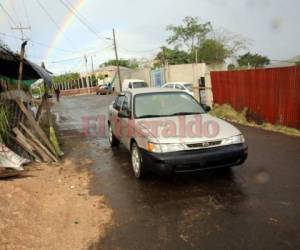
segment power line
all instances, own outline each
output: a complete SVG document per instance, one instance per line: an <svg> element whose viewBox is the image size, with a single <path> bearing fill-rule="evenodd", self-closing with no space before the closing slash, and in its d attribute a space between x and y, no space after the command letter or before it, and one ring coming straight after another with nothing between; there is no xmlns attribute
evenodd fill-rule
<svg viewBox="0 0 300 250"><path fill-rule="evenodd" d="M30 24L28 12L27 7L25 3L25 0L22 0L25 12L25 16L27 23L28 26L30 26Z"/></svg>
<svg viewBox="0 0 300 250"><path fill-rule="evenodd" d="M81 24L85 26L89 31L95 35L100 39L103 39L103 37L100 37L96 30L92 27L89 24L86 20L84 20L85 18L79 15L76 10L71 3L67 2L69 3L69 5L65 2L62 0L60 0L61 4L75 15L75 17L79 20Z"/></svg>
<svg viewBox="0 0 300 250"><path fill-rule="evenodd" d="M56 27L60 30L61 30L61 27L60 26L50 14L47 10L42 4L40 1L41 0L36 0L36 1L41 9L44 11L47 16ZM74 47L73 41L67 37L65 36L64 36L72 45Z"/></svg>
<svg viewBox="0 0 300 250"><path fill-rule="evenodd" d="M75 53L77 51L66 50L61 48L50 46L46 44L30 39L29 42L32 42L30 43L34 44L44 47L51 48L65 52L71 53ZM12 35L7 34L2 32L0 32L1 35L9 37L14 39L21 40L22 40L22 38Z"/></svg>
<svg viewBox="0 0 300 250"><path fill-rule="evenodd" d="M100 37L98 33L96 28L95 27L92 23L88 21L89 20L82 15L83 14L78 13L78 12L77 10L77 15L83 19L89 27L93 29L96 36L101 39L105 39L106 38L102 36ZM65 2L67 2L70 7L75 11L76 11L75 7L73 5L69 0L65 0Z"/></svg>
<svg viewBox="0 0 300 250"><path fill-rule="evenodd" d="M21 25L21 19L19 17L14 4L14 0L12 0L10 1L12 9L17 20Z"/></svg>
<svg viewBox="0 0 300 250"><path fill-rule="evenodd" d="M68 58L60 60L52 61L46 63L50 64L49 63L53 64L57 63L66 62L74 60L81 59L84 57L91 56L89 55L94 55L99 53L97 49L97 51L92 51L88 53L81 53L83 54L72 58ZM105 49L111 48L111 45L105 47L100 49L102 51L107 50ZM100 56L99 54L98 58Z"/></svg>
<svg viewBox="0 0 300 250"><path fill-rule="evenodd" d="M146 53L153 52L159 49L161 49L161 47L159 47L147 50L130 50L123 47L119 46L122 50L129 52L136 53Z"/></svg>
<svg viewBox="0 0 300 250"><path fill-rule="evenodd" d="M21 22L20 25L21 26L11 27L12 30L19 30L21 32L21 36L22 36L21 40L24 41L26 40L24 36L24 30L29 30L32 28L30 27L25 27L21 25Z"/></svg>
<svg viewBox="0 0 300 250"><path fill-rule="evenodd" d="M17 24L12 17L4 7L1 2L0 5L1 8L8 17L12 23L13 25L18 26Z"/></svg>
<svg viewBox="0 0 300 250"><path fill-rule="evenodd" d="M97 53L100 50L95 50L87 52L85 51L71 51L60 48L50 46L46 44L36 41L30 39L29 41L30 43L44 47L51 48L58 50L60 50L67 53L79 53L79 52L83 54L87 54L88 55ZM2 32L0 32L0 36L1 35L12 38L18 40L22 40L21 38L16 36L7 34ZM111 46L111 45L105 47L100 49L101 51L106 50L112 47ZM65 59L61 60L64 61ZM56 61L59 62L60 60ZM80 57L82 57L81 55ZM68 58L67 60L69 60Z"/></svg>

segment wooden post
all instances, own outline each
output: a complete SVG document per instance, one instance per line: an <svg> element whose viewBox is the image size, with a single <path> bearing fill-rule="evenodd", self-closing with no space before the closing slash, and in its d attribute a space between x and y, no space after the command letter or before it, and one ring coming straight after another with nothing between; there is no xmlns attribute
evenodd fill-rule
<svg viewBox="0 0 300 250"><path fill-rule="evenodd" d="M25 54L25 46L27 45L27 41L24 41L21 46L20 62L19 67L18 82L18 90L21 90L21 83L23 75L23 62Z"/></svg>
<svg viewBox="0 0 300 250"><path fill-rule="evenodd" d="M116 60L117 68L118 80L119 84L120 92L122 92L121 75L120 72L120 68L118 55L117 46L115 32L114 28L113 30L113 37L114 47Z"/></svg>
<svg viewBox="0 0 300 250"><path fill-rule="evenodd" d="M90 85L89 76L87 76L86 79L88 91L89 94L90 92Z"/></svg>
<svg viewBox="0 0 300 250"><path fill-rule="evenodd" d="M40 127L33 117L31 112L29 112L25 106L22 101L18 100L16 100L17 103L20 108L25 115L28 120L28 121L30 125L36 132L49 149L56 157L57 155L57 154L53 146L48 139L45 133Z"/></svg>

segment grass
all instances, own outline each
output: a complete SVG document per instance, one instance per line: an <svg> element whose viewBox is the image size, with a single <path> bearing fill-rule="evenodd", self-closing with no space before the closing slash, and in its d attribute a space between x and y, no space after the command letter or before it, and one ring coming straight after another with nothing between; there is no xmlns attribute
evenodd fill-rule
<svg viewBox="0 0 300 250"><path fill-rule="evenodd" d="M239 112L233 109L230 105L226 104L222 105L215 105L213 109L210 113L212 115L220 118L226 120L240 124L248 126L256 127L261 128L265 130L282 133L287 135L296 136L300 137L300 130L294 128L290 128L285 126L275 125L268 123L263 122L262 124L257 124L255 121L247 119L247 109L246 107L243 111Z"/></svg>
<svg viewBox="0 0 300 250"><path fill-rule="evenodd" d="M8 110L5 104L4 103L0 103L0 143L4 143L5 142L7 138L8 124Z"/></svg>

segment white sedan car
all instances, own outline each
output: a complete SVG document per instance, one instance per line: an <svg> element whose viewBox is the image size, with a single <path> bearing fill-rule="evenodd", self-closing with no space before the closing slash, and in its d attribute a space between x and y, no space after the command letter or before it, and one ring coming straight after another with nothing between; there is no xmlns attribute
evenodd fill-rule
<svg viewBox="0 0 300 250"><path fill-rule="evenodd" d="M163 88L173 88L184 91L189 94L193 96L194 96L193 88L193 84L192 83L184 82L167 82L169 83L165 83L162 87Z"/></svg>
<svg viewBox="0 0 300 250"><path fill-rule="evenodd" d="M245 143L244 137L237 128L225 121L210 115L206 112L210 109L199 104L194 98L185 92L173 89L159 88L142 88L138 89L131 89L119 94L115 101L110 105L109 110L108 129L109 141L112 147L117 146L120 142L131 152L132 165L134 173L137 178L141 178L145 176L148 171L155 171L168 173L173 172L179 173L196 171L213 168L229 167L242 164L247 159L247 146Z"/></svg>

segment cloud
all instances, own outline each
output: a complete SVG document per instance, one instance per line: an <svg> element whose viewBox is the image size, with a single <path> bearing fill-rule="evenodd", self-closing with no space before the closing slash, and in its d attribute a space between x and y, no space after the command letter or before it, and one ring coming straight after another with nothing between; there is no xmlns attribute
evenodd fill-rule
<svg viewBox="0 0 300 250"><path fill-rule="evenodd" d="M63 38L49 60L54 61L75 57L79 57L95 51L95 65L114 57L112 48L102 49L111 42L103 38L110 37L113 26L116 30L119 51L121 58L153 56L157 48L164 44L168 34L164 28L169 24L179 24L186 15L198 16L204 21L210 21L218 29L225 29L253 40L251 50L268 56L272 59L284 59L292 57L300 53L300 46L299 42L300 32L298 25L300 18L298 11L300 7L300 1L296 0L209 0L154 0L150 1L142 0L132 0L128 1L120 0L105 1L101 0L97 1L87 0L85 7L81 10L80 15L84 16L103 39L99 39L76 19L66 31ZM50 44L58 30L34 1L26 1L30 24L32 27L31 31L26 33L32 40L46 44ZM67 11L58 0L52 1L41 0L56 21L61 23ZM27 53L33 61L40 63L48 48L37 44L29 44ZM82 60L64 62L60 64L48 64L52 67L54 72L62 72L66 70L85 69L81 66ZM0 9L0 31L15 36L20 33L10 30L11 24ZM11 48L15 50L19 49L20 41L5 37L5 40ZM23 23L26 24L24 8L18 8L17 12ZM15 19L14 12L10 5L4 1L5 6ZM19 0L12 0L16 6ZM75 4L78 0L68 0ZM63 50L72 50L72 54Z"/></svg>

